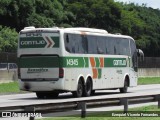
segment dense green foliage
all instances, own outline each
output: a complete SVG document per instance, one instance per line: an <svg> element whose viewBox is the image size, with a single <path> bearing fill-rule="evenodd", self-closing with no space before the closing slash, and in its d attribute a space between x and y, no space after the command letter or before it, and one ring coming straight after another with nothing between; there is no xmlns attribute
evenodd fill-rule
<svg viewBox="0 0 160 120"><path fill-rule="evenodd" d="M5 27L0 26L0 51L11 52L15 52L17 47L17 45L18 33L13 29L12 29Z"/></svg>
<svg viewBox="0 0 160 120"><path fill-rule="evenodd" d="M111 33L120 33L132 36L136 41L138 48L143 49L146 56L160 56L160 32L159 34L160 26L160 10L156 9L148 8L145 5L139 6L133 3L127 4L122 3L114 2L114 0L0 0L0 25L2 25L1 30L4 29L10 31L15 31L13 30L8 30L11 28L15 28L17 32L18 32L26 26L45 27L59 26L68 27L88 27L105 29ZM10 35L9 39L13 38L13 44L11 48L10 46L8 51L17 49L12 47L16 45L15 42L16 36L12 33L8 32L8 35ZM0 50L2 51L7 50L3 48L5 44L0 45ZM2 43L1 37L4 41L11 41L9 40L5 40L0 34L0 42ZM7 28L3 26L11 27Z"/></svg>

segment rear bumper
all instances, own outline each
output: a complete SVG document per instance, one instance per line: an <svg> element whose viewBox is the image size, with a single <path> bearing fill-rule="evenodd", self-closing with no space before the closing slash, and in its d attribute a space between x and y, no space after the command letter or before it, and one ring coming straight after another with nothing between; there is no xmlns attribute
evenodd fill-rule
<svg viewBox="0 0 160 120"><path fill-rule="evenodd" d="M62 79L60 79L56 81L24 81L18 80L19 82L19 86L20 90L27 91L34 91L32 92L41 91L51 91L60 90L64 90L64 80Z"/></svg>

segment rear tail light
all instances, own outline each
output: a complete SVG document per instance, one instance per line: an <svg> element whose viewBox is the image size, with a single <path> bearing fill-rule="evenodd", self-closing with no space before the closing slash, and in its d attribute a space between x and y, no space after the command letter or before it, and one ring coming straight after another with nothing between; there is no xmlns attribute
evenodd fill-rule
<svg viewBox="0 0 160 120"><path fill-rule="evenodd" d="M64 69L63 68L59 68L59 78L63 78L64 76Z"/></svg>

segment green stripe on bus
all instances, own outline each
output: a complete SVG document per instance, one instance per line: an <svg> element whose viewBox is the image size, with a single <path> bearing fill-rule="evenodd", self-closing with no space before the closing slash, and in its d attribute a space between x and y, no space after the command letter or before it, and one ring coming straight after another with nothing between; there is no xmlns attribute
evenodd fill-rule
<svg viewBox="0 0 160 120"><path fill-rule="evenodd" d="M104 67L127 67L127 63L126 58L104 58Z"/></svg>
<svg viewBox="0 0 160 120"><path fill-rule="evenodd" d="M59 37L51 37L51 38L54 42L55 43L53 47L58 48L60 46L59 43Z"/></svg>
<svg viewBox="0 0 160 120"><path fill-rule="evenodd" d="M89 67L89 58L87 57L82 58L84 57L63 57L60 59L64 59L62 60L63 62L62 66L61 64L62 67L77 68ZM126 58L104 58L104 67L127 67L127 63ZM98 57L96 57L95 60L96 64L96 68L100 68L100 61Z"/></svg>
<svg viewBox="0 0 160 120"><path fill-rule="evenodd" d="M89 58L87 57L61 57L45 56L35 56L31 57L23 57L19 59L19 64L21 68L36 68L40 67L40 68L44 67L49 68L59 67L72 68L88 68L89 66ZM126 58L104 58L104 67L127 67L127 62ZM95 60L96 64L96 68L100 68L100 61L98 57L96 57Z"/></svg>
<svg viewBox="0 0 160 120"><path fill-rule="evenodd" d="M19 67L22 68L55 68L59 67L59 61L58 57L49 57L51 56L43 57L45 56L41 57L37 56L38 57L35 56L33 57L24 57L19 59Z"/></svg>
<svg viewBox="0 0 160 120"><path fill-rule="evenodd" d="M98 70L98 78L99 80L102 76L102 69L100 67Z"/></svg>
<svg viewBox="0 0 160 120"><path fill-rule="evenodd" d="M62 60L63 62L62 67L76 68L81 68L85 67L85 65L83 57L64 57L60 59L64 59Z"/></svg>
<svg viewBox="0 0 160 120"><path fill-rule="evenodd" d="M95 59L96 65L96 67L100 67L100 63L99 58L96 57Z"/></svg>
<svg viewBox="0 0 160 120"><path fill-rule="evenodd" d="M89 58L88 57L84 57L85 63L85 67L89 67Z"/></svg>

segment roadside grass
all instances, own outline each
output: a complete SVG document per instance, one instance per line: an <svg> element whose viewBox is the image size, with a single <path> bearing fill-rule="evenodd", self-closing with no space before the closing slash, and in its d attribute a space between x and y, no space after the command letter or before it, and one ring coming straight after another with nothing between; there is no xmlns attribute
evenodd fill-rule
<svg viewBox="0 0 160 120"><path fill-rule="evenodd" d="M4 93L2 94L9 93L19 93L20 91L18 86L18 82L11 82L7 83L1 83L0 86L0 94L1 94Z"/></svg>
<svg viewBox="0 0 160 120"><path fill-rule="evenodd" d="M149 77L145 78L139 78L138 81L138 85L142 85L155 84L160 84L160 77Z"/></svg>
<svg viewBox="0 0 160 120"><path fill-rule="evenodd" d="M158 117L108 117L105 115L109 112L104 112L100 113L94 113L88 114L86 118L81 118L80 115L77 115L65 117L60 117L44 118L39 120L72 120L70 119L79 120L125 120L123 119L128 120L159 120L160 118ZM147 106L145 107L139 107L130 109L128 110L132 112L131 113L139 113L139 114L143 112L145 113L147 111L153 111L149 113L154 113L156 114L157 110L160 114L160 108L159 110L157 106ZM115 113L118 111L112 111L111 113L112 115L112 112ZM154 112L155 110L156 112ZM131 112L127 112L129 113Z"/></svg>

